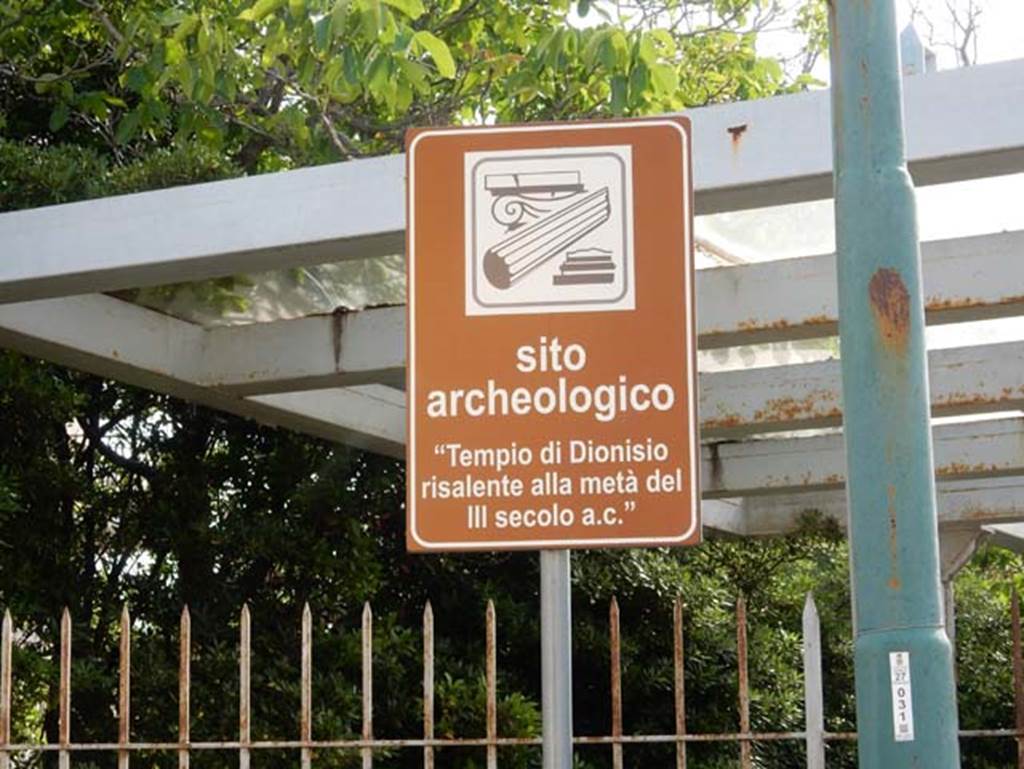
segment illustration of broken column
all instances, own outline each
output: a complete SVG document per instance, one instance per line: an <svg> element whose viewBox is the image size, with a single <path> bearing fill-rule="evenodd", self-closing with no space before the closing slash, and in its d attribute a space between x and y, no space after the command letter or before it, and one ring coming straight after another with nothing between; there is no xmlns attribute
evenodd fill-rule
<svg viewBox="0 0 1024 769"><path fill-rule="evenodd" d="M571 246L608 221L611 211L608 187L602 187L554 213L518 230L486 251L483 261L484 274L493 286L500 289L507 289L555 256L566 252ZM560 273L553 278L556 285L609 282L614 270L610 253L599 249L585 249L567 256Z"/></svg>

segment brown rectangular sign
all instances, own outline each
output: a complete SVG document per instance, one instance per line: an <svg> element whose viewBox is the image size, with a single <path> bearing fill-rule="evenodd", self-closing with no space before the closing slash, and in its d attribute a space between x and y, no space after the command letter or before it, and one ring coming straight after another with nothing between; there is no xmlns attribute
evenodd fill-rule
<svg viewBox="0 0 1024 769"><path fill-rule="evenodd" d="M682 117L583 123L415 130L407 140L408 376L407 547L414 551L677 545L700 540L692 244L692 194L689 122Z"/></svg>

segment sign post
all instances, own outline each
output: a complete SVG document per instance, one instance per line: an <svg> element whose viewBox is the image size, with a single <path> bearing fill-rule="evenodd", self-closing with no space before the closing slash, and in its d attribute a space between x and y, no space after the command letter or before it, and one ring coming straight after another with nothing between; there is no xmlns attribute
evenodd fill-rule
<svg viewBox="0 0 1024 769"><path fill-rule="evenodd" d="M894 0L830 3L832 34L832 90L838 283L852 586L854 595L855 663L859 763L861 767L956 769L959 765L958 731L952 649L945 631L941 588L920 259L913 184L906 165Z"/></svg>
<svg viewBox="0 0 1024 769"><path fill-rule="evenodd" d="M689 122L682 117L583 123L412 130L407 138L408 383L407 548L415 552L540 549L545 747L545 767L565 769L571 764L571 654L569 548L692 545L700 540Z"/></svg>

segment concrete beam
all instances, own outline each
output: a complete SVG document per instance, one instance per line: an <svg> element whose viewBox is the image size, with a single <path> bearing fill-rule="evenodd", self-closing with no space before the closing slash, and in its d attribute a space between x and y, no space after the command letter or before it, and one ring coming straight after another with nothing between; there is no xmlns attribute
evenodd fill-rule
<svg viewBox="0 0 1024 769"><path fill-rule="evenodd" d="M404 237L404 156L395 155L285 172L0 214L0 303L123 289L402 252ZM695 145L702 148L695 158L695 207L699 214L830 197L832 191L828 91L817 91L763 100L713 106L691 111ZM910 169L919 185L1024 171L1024 61L1012 61L908 78L904 87Z"/></svg>

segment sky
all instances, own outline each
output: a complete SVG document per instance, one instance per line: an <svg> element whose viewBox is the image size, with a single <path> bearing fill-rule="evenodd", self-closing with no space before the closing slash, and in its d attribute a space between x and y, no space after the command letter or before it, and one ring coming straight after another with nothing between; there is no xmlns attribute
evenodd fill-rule
<svg viewBox="0 0 1024 769"><path fill-rule="evenodd" d="M1024 0L973 0L973 7L977 8L976 63L988 63L1024 57ZM898 28L902 30L914 16L913 9L919 9L915 24L924 43L936 53L939 70L959 66L954 44L962 40L962 34L957 30L953 14L948 6L952 6L961 19L966 19L966 11L972 4L972 0L896 0ZM787 22L775 24L759 35L758 48L763 54L786 57L799 49L802 42L801 36L787 28ZM822 58L812 73L821 80L827 82L829 78L827 59ZM796 0L788 0L784 4L794 8L799 4Z"/></svg>

